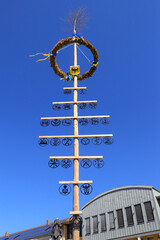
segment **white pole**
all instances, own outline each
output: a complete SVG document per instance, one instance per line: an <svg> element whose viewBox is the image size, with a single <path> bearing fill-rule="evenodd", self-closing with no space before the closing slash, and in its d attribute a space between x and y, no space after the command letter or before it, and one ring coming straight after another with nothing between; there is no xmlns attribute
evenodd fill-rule
<svg viewBox="0 0 160 240"><path fill-rule="evenodd" d="M73 115L75 119L74 120L74 135L77 136L78 134L78 121L76 118L78 115L77 102L78 98L77 89L77 76L74 76L74 88L73 101L75 102L73 105ZM79 210L79 185L77 184L73 184L73 213L74 211L78 212ZM75 181L79 182L79 159L77 158L74 159L73 170L73 181ZM74 138L74 156L79 156L79 142L78 138ZM79 240L80 229L73 227L73 240ZM78 44L74 43L74 66L77 66L77 45ZM74 28L74 33L76 33L76 32ZM74 226L74 223L73 224Z"/></svg>

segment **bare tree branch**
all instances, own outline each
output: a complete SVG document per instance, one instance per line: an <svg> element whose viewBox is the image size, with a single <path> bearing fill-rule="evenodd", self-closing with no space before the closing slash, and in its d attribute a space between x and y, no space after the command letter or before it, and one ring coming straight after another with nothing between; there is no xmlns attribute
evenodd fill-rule
<svg viewBox="0 0 160 240"><path fill-rule="evenodd" d="M71 26L72 27L72 31L79 33L81 31L82 27L84 27L85 26L88 19L86 15L86 9L84 8L80 8L75 11L73 12L70 12L67 19L65 19L65 22Z"/></svg>

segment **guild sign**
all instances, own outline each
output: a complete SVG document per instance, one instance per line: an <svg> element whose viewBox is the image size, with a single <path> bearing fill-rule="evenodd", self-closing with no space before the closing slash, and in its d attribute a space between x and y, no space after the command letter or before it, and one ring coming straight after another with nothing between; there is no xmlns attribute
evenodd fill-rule
<svg viewBox="0 0 160 240"><path fill-rule="evenodd" d="M82 138L81 141L81 143L84 145L88 145L90 143L90 139L85 137L86 138Z"/></svg>
<svg viewBox="0 0 160 240"><path fill-rule="evenodd" d="M41 126L45 127L49 126L50 122L49 120L41 120L40 123Z"/></svg>
<svg viewBox="0 0 160 240"><path fill-rule="evenodd" d="M93 189L91 185L89 184L83 184L82 186L81 184L80 190L82 194L87 195L91 194L91 193Z"/></svg>
<svg viewBox="0 0 160 240"><path fill-rule="evenodd" d="M101 123L105 125L105 124L109 124L109 118L102 118L101 121Z"/></svg>
<svg viewBox="0 0 160 240"><path fill-rule="evenodd" d="M85 109L87 106L87 104L85 103L80 103L79 106L80 109Z"/></svg>
<svg viewBox="0 0 160 240"><path fill-rule="evenodd" d="M61 121L57 119L53 119L51 122L52 126L59 126L61 123Z"/></svg>
<svg viewBox="0 0 160 240"><path fill-rule="evenodd" d="M102 143L102 139L99 137L96 137L92 138L92 143L95 145L100 145Z"/></svg>
<svg viewBox="0 0 160 240"><path fill-rule="evenodd" d="M104 137L103 140L104 143L109 145L113 143L113 138L109 137Z"/></svg>
<svg viewBox="0 0 160 240"><path fill-rule="evenodd" d="M61 105L59 104L53 104L52 108L54 108L52 109L57 111L61 109Z"/></svg>
<svg viewBox="0 0 160 240"><path fill-rule="evenodd" d="M79 92L79 94L86 94L87 90L86 92L86 89L80 89Z"/></svg>
<svg viewBox="0 0 160 240"><path fill-rule="evenodd" d="M48 139L44 138L40 139L39 138L38 144L43 147L47 145L48 145L49 142Z"/></svg>
<svg viewBox="0 0 160 240"><path fill-rule="evenodd" d="M68 126L72 124L72 123L71 119L64 119L63 118L62 123L64 126Z"/></svg>
<svg viewBox="0 0 160 240"><path fill-rule="evenodd" d="M60 186L59 189L60 194L65 195L66 195L70 194L71 190L71 187L69 185L65 184L64 184Z"/></svg>
<svg viewBox="0 0 160 240"><path fill-rule="evenodd" d="M50 140L50 144L53 146L57 146L60 145L61 141L59 138L53 138Z"/></svg>
<svg viewBox="0 0 160 240"><path fill-rule="evenodd" d="M71 230L72 229L74 228L75 230L75 228L80 229L81 221L82 223L82 218L78 215L73 215L70 219L71 224L72 222L71 226Z"/></svg>
<svg viewBox="0 0 160 240"><path fill-rule="evenodd" d="M62 144L66 146L70 146L72 143L72 139L70 138L65 138L62 140Z"/></svg>
<svg viewBox="0 0 160 240"><path fill-rule="evenodd" d="M63 92L65 94L71 94L72 91L69 89L64 89Z"/></svg>
<svg viewBox="0 0 160 240"><path fill-rule="evenodd" d="M89 103L89 108L94 109L97 107L97 103Z"/></svg>
<svg viewBox="0 0 160 240"><path fill-rule="evenodd" d="M94 159L93 162L94 167L98 168L102 168L104 165L104 161L101 159Z"/></svg>
<svg viewBox="0 0 160 240"><path fill-rule="evenodd" d="M70 74L75 76L76 75L80 74L80 66L70 66Z"/></svg>
<svg viewBox="0 0 160 240"><path fill-rule="evenodd" d="M57 159L51 159L51 161L50 159L48 163L49 167L53 168L57 168L60 164L59 160Z"/></svg>
<svg viewBox="0 0 160 240"><path fill-rule="evenodd" d="M71 104L64 104L63 107L64 110L68 110L71 109Z"/></svg>
<svg viewBox="0 0 160 240"><path fill-rule="evenodd" d="M79 124L82 126L84 126L88 124L88 119L82 118L83 119L79 119Z"/></svg>
<svg viewBox="0 0 160 240"><path fill-rule="evenodd" d="M99 124L99 120L96 118L91 118L90 121L91 124L94 125L98 125Z"/></svg>
<svg viewBox="0 0 160 240"><path fill-rule="evenodd" d="M91 160L89 159L82 159L80 163L83 168L90 168L92 164Z"/></svg>
<svg viewBox="0 0 160 240"><path fill-rule="evenodd" d="M61 161L61 165L63 168L67 168L71 167L72 163L73 162L69 159L64 159Z"/></svg>

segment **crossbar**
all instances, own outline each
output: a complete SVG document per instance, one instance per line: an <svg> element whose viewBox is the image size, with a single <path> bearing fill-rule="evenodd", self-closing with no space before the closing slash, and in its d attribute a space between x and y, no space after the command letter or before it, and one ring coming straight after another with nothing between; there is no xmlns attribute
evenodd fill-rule
<svg viewBox="0 0 160 240"><path fill-rule="evenodd" d="M97 103L97 100L91 100L87 101L75 101L61 102L52 102L53 105L58 104L74 104L87 103Z"/></svg>
<svg viewBox="0 0 160 240"><path fill-rule="evenodd" d="M70 211L70 215L81 215L82 213L82 211Z"/></svg>
<svg viewBox="0 0 160 240"><path fill-rule="evenodd" d="M50 156L49 159L103 159L103 156Z"/></svg>
<svg viewBox="0 0 160 240"><path fill-rule="evenodd" d="M71 116L65 117L41 117L41 120L46 120L61 119L81 119L96 118L110 118L110 115L100 115L98 116L81 116L75 117Z"/></svg>
<svg viewBox="0 0 160 240"><path fill-rule="evenodd" d="M72 87L64 87L63 90L74 90L87 89L87 87L74 87L76 88Z"/></svg>
<svg viewBox="0 0 160 240"><path fill-rule="evenodd" d="M89 137L87 138L94 137L113 137L113 134L98 134L94 135L62 135L56 136L58 135L54 136L39 136L39 139L46 138L80 138Z"/></svg>
<svg viewBox="0 0 160 240"><path fill-rule="evenodd" d="M88 180L84 181L59 181L59 184L91 184L94 182L90 180L86 181Z"/></svg>

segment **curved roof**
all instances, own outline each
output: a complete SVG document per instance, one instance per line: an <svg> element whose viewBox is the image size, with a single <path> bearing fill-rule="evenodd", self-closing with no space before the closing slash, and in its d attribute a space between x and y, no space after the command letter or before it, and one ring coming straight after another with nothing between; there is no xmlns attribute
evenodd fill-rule
<svg viewBox="0 0 160 240"><path fill-rule="evenodd" d="M82 210L87 206L98 199L99 198L100 198L104 196L115 192L118 191L133 189L148 189L152 190L153 189L159 192L160 194L160 191L154 188L153 186L149 185L126 185L128 186L123 186L115 188L112 189L104 192L98 195L92 199L84 205L82 206Z"/></svg>

